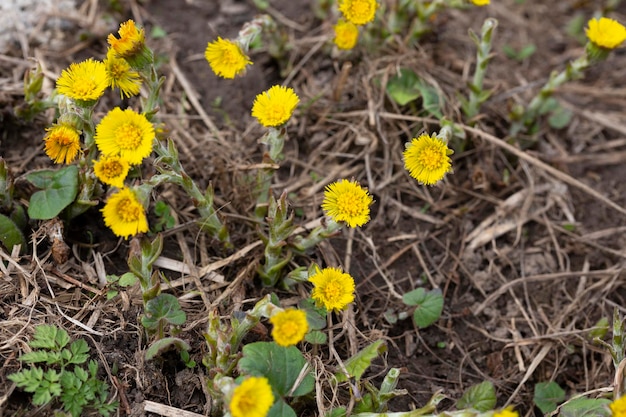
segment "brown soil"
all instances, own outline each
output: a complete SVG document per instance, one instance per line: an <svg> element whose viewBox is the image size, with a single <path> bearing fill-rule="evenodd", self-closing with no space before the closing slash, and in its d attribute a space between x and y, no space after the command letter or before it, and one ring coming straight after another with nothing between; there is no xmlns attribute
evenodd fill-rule
<svg viewBox="0 0 626 417"><path fill-rule="evenodd" d="M552 70L559 70L583 52L581 44L565 30L575 15L590 17L596 10L592 1L535 2L493 1L489 7L441 12L432 23L435 30L416 46L382 45L369 54L362 49L337 57L319 38L330 33L331 23L316 19L308 1L272 0L270 11L288 40L284 58L273 59L263 49L251 52L254 63L245 76L230 80L217 79L202 56L208 40L234 37L243 24L260 12L248 1L145 0L118 14L101 5L96 14L109 14L116 23L132 16L149 31L158 25L168 36L148 41L164 60L160 70L167 78L160 115L170 136L177 141L185 168L202 187L214 183L217 202L229 224L236 250L259 239L244 217L253 203L243 181L249 172L241 167L261 161L264 146L258 143L263 131L249 114L256 94L288 78L304 104L290 126L285 160L275 178L275 194L286 189L302 224L319 217L322 186L339 178L356 177L375 197L371 222L361 229L343 233L295 263L341 266L357 279L357 299L350 315L336 329L335 347L344 358L374 340L385 339L388 351L365 375L377 386L390 367L403 368L399 387L409 393L390 402L390 412L422 407L437 390L449 397L439 408L449 409L470 385L487 380L496 386L499 406L512 403L524 416L541 415L532 405L533 389L537 382L556 381L569 395L612 387L614 369L607 351L589 339L588 332L601 317L611 318L615 307L624 314L625 211L618 211L584 189L588 186L620 207L626 207L625 116L626 95L622 87L626 65L623 49L558 91L557 99L575 115L565 129L551 129L545 120L531 145L515 155L488 137L506 138L508 109L515 103L527 103ZM74 250L66 265L54 266L38 223L33 223L29 251L20 257L2 252L4 265L0 282L0 396L0 415L34 415L27 397L17 390L7 393L7 374L16 371L33 325L44 322L65 326L73 337L84 337L98 356L121 405L120 415L142 415L145 399L207 416L206 369L200 364L206 349L203 334L209 305L225 290L231 295L216 306L224 317L251 307L259 297L271 291L258 283L253 268L263 257L260 247L201 281L162 267L169 280L189 279L169 292L180 298L188 319L181 335L189 343L198 366L187 370L175 353L147 363L142 359L147 340L140 323L141 295L135 287L110 300L79 287L78 281L97 288L100 265L109 274L124 274L129 241L118 241L104 226L96 209L68 225L67 240ZM437 123L416 117L416 108L397 106L386 95L382 82L400 67L410 68L436 86L446 98L445 116L461 123L457 94L466 94L475 59L475 47L467 35L468 28L478 32L486 16L499 19L486 86L494 90L475 127L453 157L455 172L437 187L419 186L402 168L401 152L406 141L423 130L439 130ZM19 176L50 164L41 147L42 132L52 119L48 113L29 124L16 118L11 110L23 100L20 82L30 63L17 49L0 58L0 155L8 162L25 202L29 190ZM179 189L165 186L160 196L174 208L181 228L166 234L164 256L199 268L229 255L194 226L192 205ZM108 27L83 25L69 33L63 50L32 45L46 67L48 91L56 75L73 60L104 55L104 37L116 26ZM419 330L408 318L391 325L384 313L406 311L400 295L420 286L442 289L445 299L443 316L434 326ZM537 52L521 62L506 57L502 46L522 47L534 42ZM281 299L294 304L307 288L276 290ZM71 323L62 313L95 329L96 335ZM224 140L217 142L212 127L199 112L203 109ZM623 4L611 16L626 23L626 8ZM319 414L313 401L302 410L302 416ZM91 32L88 41L70 50L81 34ZM350 76L340 83L341 68L351 63ZM541 161L567 175L559 176L542 168ZM87 13L95 2L86 2L81 10ZM324 352L321 361L334 366ZM197 96L201 110L189 98ZM262 330L255 338L268 339ZM332 93L342 87L338 100Z"/></svg>

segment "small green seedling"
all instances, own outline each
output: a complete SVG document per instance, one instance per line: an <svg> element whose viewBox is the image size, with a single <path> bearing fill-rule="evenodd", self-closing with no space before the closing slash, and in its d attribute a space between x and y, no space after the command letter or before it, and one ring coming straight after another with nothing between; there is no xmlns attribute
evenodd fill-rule
<svg viewBox="0 0 626 417"><path fill-rule="evenodd" d="M86 342L81 339L76 340L70 344L69 334L64 330L51 325L37 325L33 339L27 344L34 350L21 356L20 361L29 365L29 368L9 375L8 379L12 381L20 388L29 393L33 394L32 403L36 406L42 406L54 401L62 404L64 410L74 417L82 416L84 408L94 410L107 417L118 408L117 402L107 403L108 393L108 387L106 383L98 379L98 364L93 360L89 360L89 348Z"/></svg>

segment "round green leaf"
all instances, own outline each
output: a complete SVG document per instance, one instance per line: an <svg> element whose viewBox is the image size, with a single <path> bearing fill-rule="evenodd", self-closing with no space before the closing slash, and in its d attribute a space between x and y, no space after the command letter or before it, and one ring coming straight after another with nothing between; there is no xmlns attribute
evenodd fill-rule
<svg viewBox="0 0 626 417"><path fill-rule="evenodd" d="M65 208L73 202L76 197L78 190L78 169L75 165L71 165L56 171L44 170L31 173L25 177L36 186L44 189L34 193L31 197L28 209L28 214L31 219L47 220L55 217Z"/></svg>
<svg viewBox="0 0 626 417"><path fill-rule="evenodd" d="M8 217L4 215L0 214L0 241L10 254L15 245L21 245L22 251L26 246L26 242L24 237L21 231L15 223Z"/></svg>
<svg viewBox="0 0 626 417"><path fill-rule="evenodd" d="M429 326L438 320L441 315L443 308L443 298L441 290L437 288L430 291L424 294L419 303L416 304L416 308L413 314L414 323L420 328L424 328Z"/></svg>

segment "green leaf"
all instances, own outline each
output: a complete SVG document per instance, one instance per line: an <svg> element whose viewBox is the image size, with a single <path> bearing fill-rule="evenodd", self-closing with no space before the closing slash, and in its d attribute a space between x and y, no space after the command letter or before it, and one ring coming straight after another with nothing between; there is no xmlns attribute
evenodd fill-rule
<svg viewBox="0 0 626 417"><path fill-rule="evenodd" d="M45 170L29 173L26 177L29 181L39 188L43 188L43 190L35 192L31 197L28 209L28 214L31 219L47 220L55 217L66 207L72 203L76 197L78 190L78 168L74 165L70 165L55 171Z"/></svg>
<svg viewBox="0 0 626 417"><path fill-rule="evenodd" d="M118 284L122 287L128 287L134 285L138 280L137 276L133 273L131 272L127 272L122 275L119 279Z"/></svg>
<svg viewBox="0 0 626 417"><path fill-rule="evenodd" d="M267 417L297 417L297 415L293 409L281 399L279 398L273 405L268 412Z"/></svg>
<svg viewBox="0 0 626 417"><path fill-rule="evenodd" d="M239 372L255 376L264 376L269 379L270 384L281 397L290 396L295 397L305 395L313 390L315 381L309 365L299 349L294 346L282 347L273 342L256 342L245 345L242 350L243 356L238 363ZM300 374L306 368L305 378L299 378ZM299 385L294 387L299 380Z"/></svg>
<svg viewBox="0 0 626 417"><path fill-rule="evenodd" d="M366 370L371 364L372 360L376 358L386 350L386 346L382 340L377 340L360 351L349 359L344 363L346 370L351 378L354 378L358 381ZM335 376L340 383L348 380L343 372L338 372Z"/></svg>
<svg viewBox="0 0 626 417"><path fill-rule="evenodd" d="M573 116L573 112L560 106L553 110L550 114L548 121L549 125L554 129L561 129L569 125Z"/></svg>
<svg viewBox="0 0 626 417"><path fill-rule="evenodd" d="M170 294L163 293L150 300L146 304L145 311L146 315L141 320L142 324L148 329L156 329L159 321L164 320L173 325L182 325L186 320L186 313L181 309L177 298Z"/></svg>
<svg viewBox="0 0 626 417"><path fill-rule="evenodd" d="M313 344L319 345L326 344L328 339L326 333L322 332L318 330L310 330L305 336L305 340L310 343Z"/></svg>
<svg viewBox="0 0 626 417"><path fill-rule="evenodd" d="M68 364L81 364L86 362L89 358L88 353L90 349L86 342L82 339L77 339L79 340L74 341L70 346L71 357Z"/></svg>
<svg viewBox="0 0 626 417"><path fill-rule="evenodd" d="M27 363L31 363L48 362L50 357L51 356L49 352L41 350L36 350L34 351L28 352L20 356L20 360Z"/></svg>
<svg viewBox="0 0 626 417"><path fill-rule="evenodd" d="M0 241L5 248L7 249L8 253L12 252L14 246L21 245L21 250L24 250L26 247L26 241L22 232L15 222L10 218L0 213Z"/></svg>
<svg viewBox="0 0 626 417"><path fill-rule="evenodd" d="M31 348L37 348L53 350L58 350L66 345L60 346L57 345L57 333L64 330L59 329L52 325L47 325L43 324L35 326L35 332L31 341L28 343Z"/></svg>
<svg viewBox="0 0 626 417"><path fill-rule="evenodd" d="M457 409L463 409L472 408L478 411L485 412L494 408L497 400L496 396L495 389L492 383L488 381L484 381L469 388L457 402Z"/></svg>
<svg viewBox="0 0 626 417"><path fill-rule="evenodd" d="M437 288L427 292L423 288L419 288L403 295L403 302L408 305L416 306L413 316L414 323L420 328L424 328L429 326L435 322L440 318L443 308L443 298L441 290Z"/></svg>
<svg viewBox="0 0 626 417"><path fill-rule="evenodd" d="M191 349L188 343L181 339L176 337L167 337L154 341L145 352L145 356L146 360L151 360L155 357L159 355L167 350L171 347L176 347L180 351L187 351Z"/></svg>
<svg viewBox="0 0 626 417"><path fill-rule="evenodd" d="M592 340L596 338L601 339L605 337L608 332L609 328L609 321L608 317L603 317L594 325L594 329L589 332L589 336Z"/></svg>
<svg viewBox="0 0 626 417"><path fill-rule="evenodd" d="M327 324L326 316L327 312L324 308L315 306L315 301L310 298L306 298L299 301L298 308L306 312L307 321L310 330L320 330L325 328ZM278 302L274 304L280 304Z"/></svg>
<svg viewBox="0 0 626 417"><path fill-rule="evenodd" d="M59 328L55 336L55 342L59 349L63 348L70 342L70 338L68 332L63 329Z"/></svg>
<svg viewBox="0 0 626 417"><path fill-rule="evenodd" d="M534 397L533 399L535 404L541 411L544 414L550 413L556 409L559 403L565 400L565 391L555 382L543 382L535 384L534 393Z"/></svg>
<svg viewBox="0 0 626 417"><path fill-rule="evenodd" d="M154 39L158 39L163 38L167 36L167 33L163 27L156 25L152 27L151 32L151 37Z"/></svg>
<svg viewBox="0 0 626 417"><path fill-rule="evenodd" d="M419 79L417 75L411 70L405 68L401 68L398 75L390 78L387 84L386 90L392 100L393 100L400 105L405 105L412 101L413 101L420 97L422 93L418 87Z"/></svg>
<svg viewBox="0 0 626 417"><path fill-rule="evenodd" d="M420 80L416 85L422 97L422 107L425 111L431 115L436 117L439 119L443 118L443 115L441 111L441 107L442 101L438 93L437 89L432 86L425 83Z"/></svg>
<svg viewBox="0 0 626 417"><path fill-rule="evenodd" d="M553 97L548 97L542 104L539 108L538 111L540 115L544 115L555 110L559 107L560 107L558 100L557 100Z"/></svg>
<svg viewBox="0 0 626 417"><path fill-rule="evenodd" d="M612 402L607 399L591 399L583 397L569 401L561 407L559 415L561 417L611 417L611 412L607 406Z"/></svg>

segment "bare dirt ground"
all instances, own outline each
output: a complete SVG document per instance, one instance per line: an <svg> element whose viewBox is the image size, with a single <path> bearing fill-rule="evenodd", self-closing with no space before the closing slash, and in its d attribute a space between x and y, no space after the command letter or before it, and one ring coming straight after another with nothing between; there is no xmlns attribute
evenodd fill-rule
<svg viewBox="0 0 626 417"><path fill-rule="evenodd" d="M369 225L326 242L306 260L342 266L357 279L357 300L347 326L355 329L334 340L338 351L346 357L373 340L384 338L389 351L368 372L367 377L379 381L390 367L403 368L400 386L409 394L390 403L391 412L420 408L438 390L455 400L471 385L488 379L497 387L498 405L513 404L524 416L541 415L531 404L535 383L556 380L569 394L600 391L612 385L614 369L608 353L588 337L597 320L625 310L626 150L626 48L587 72L584 78L560 88L556 98L575 114L569 125L557 131L544 123L532 142L525 138L507 138L507 115L513 103L527 103L551 73L582 54L584 46L565 30L575 16L591 17L601 2L572 1L548 2L494 0L489 7L441 12L433 22L434 31L415 46L380 45L374 53L358 50L337 57L327 45L332 23L316 19L307 0L271 1L269 11L284 32L289 47L281 60L269 58L263 49L250 54L254 64L244 77L225 81L214 76L202 55L209 40L231 37L259 11L250 1L130 0L116 11L110 2L86 1L79 10L85 19L73 19L55 44L30 40L0 55L0 150L17 180L30 170L51 166L41 146L44 129L52 120L48 113L27 124L14 116L13 109L23 98L21 81L34 56L44 65L48 91L61 70L74 60L105 55L104 37L121 21L131 17L148 29L163 28L167 36L147 40L163 60L160 70L167 78L159 117L180 147L182 160L191 176L204 185L212 182L237 249L258 240L241 218L253 202L243 183L249 166L260 161L264 148L257 142L263 132L249 114L255 94L287 79L305 104L290 125L286 158L275 178L274 192L286 190L303 223L320 216L321 189L332 180L353 177L368 187L376 201ZM74 250L67 264L55 266L34 222L27 252L21 256L1 252L4 264L0 285L0 396L0 415L33 415L27 400L5 377L19 368L18 358L36 323L56 323L66 328L73 337L84 337L96 352L121 403L120 414L143 415L142 402L148 400L201 414L206 413L206 371L201 365L187 370L175 355L147 363L142 358L146 340L137 318L141 313L141 294L134 288L111 300L80 287L79 282L98 288L98 273L124 274L129 241L119 241L104 226L97 211L86 213L68 228L66 240ZM423 130L438 131L437 121L419 115L413 107L394 104L385 93L385 81L401 67L410 68L433 84L446 99L445 116L462 124L457 94L466 94L476 51L466 32L471 28L478 33L486 16L499 20L486 85L495 91L453 157L454 173L436 187L419 186L403 169L401 155L405 142ZM161 267L171 281L181 284L168 290L179 298L188 318L181 336L192 345L192 355L199 364L206 349L202 335L208 311L216 307L225 318L268 292L255 278L254 267L263 258L260 246L242 259L234 260L209 276L200 277ZM183 227L166 234L164 257L183 262L195 270L229 256L194 227L192 204L174 186L161 191ZM409 319L390 324L384 313L404 310L400 295L419 286L444 290L444 314L434 326L418 331ZM538 51L520 62L503 54L505 44L518 49L533 43ZM621 5L611 17L626 23L626 5ZM278 292L282 300L298 300L296 293ZM347 78L339 76L348 63L351 67ZM75 325L68 317L85 324L91 331ZM302 415L318 415L314 405ZM452 400L441 403L442 410L453 405ZM228 297L213 303L225 290Z"/></svg>

